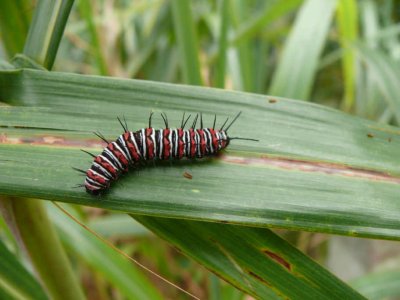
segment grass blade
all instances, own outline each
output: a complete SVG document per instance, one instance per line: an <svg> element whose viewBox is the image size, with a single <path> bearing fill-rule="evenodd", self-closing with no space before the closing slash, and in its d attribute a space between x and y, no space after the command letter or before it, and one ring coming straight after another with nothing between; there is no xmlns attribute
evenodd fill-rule
<svg viewBox="0 0 400 300"><path fill-rule="evenodd" d="M400 93L400 88L398 84L398 79L400 75L398 63L383 52L375 51L362 44L358 44L356 47L358 53L361 59L368 65L371 75L377 84L388 106L396 118L397 122L400 122L400 100L398 96Z"/></svg>
<svg viewBox="0 0 400 300"><path fill-rule="evenodd" d="M345 111L349 111L353 108L355 96L356 70L356 58L355 51L352 45L358 38L358 10L356 1L352 0L339 0L337 14L337 18L339 33L339 38L342 48L345 50L343 54L342 61L344 84L344 95L343 108Z"/></svg>
<svg viewBox="0 0 400 300"><path fill-rule="evenodd" d="M237 226L180 220L173 220L158 218L134 216L137 220L156 233L173 244L191 257L195 259L236 287L259 299L277 299L281 298L296 299L364 299L363 297L278 236L266 229L249 228Z"/></svg>
<svg viewBox="0 0 400 300"><path fill-rule="evenodd" d="M228 44L227 38L227 34L229 23L228 4L228 0L220 0L219 3L220 22L221 22L219 30L218 43L218 55L215 70L214 86L216 87L223 88L225 84L226 59L227 44Z"/></svg>
<svg viewBox="0 0 400 300"><path fill-rule="evenodd" d="M8 218L8 226L16 229L21 242L20 247L24 247L29 255L30 260L45 287L48 294L52 299L61 299L61 294L63 299L85 299L84 295L69 263L68 258L53 228L42 203L35 199L27 199L23 198L15 199L12 198L8 199L3 198L2 205L7 208L7 212L11 217ZM3 209L2 214L6 213Z"/></svg>
<svg viewBox="0 0 400 300"><path fill-rule="evenodd" d="M58 210L55 207L51 206L48 211L51 212L52 220L55 224L62 240L69 250L76 254L81 258L93 269L100 273L120 291L122 295L128 299L163 299L158 291L149 281L145 275L126 259L98 239ZM130 226L134 224L131 219Z"/></svg>
<svg viewBox="0 0 400 300"><path fill-rule="evenodd" d="M310 95L317 69L318 61L326 39L336 5L336 0L318 1L320 0L307 0L300 9L290 35L287 40L277 68L273 77L269 93L278 96L308 100Z"/></svg>
<svg viewBox="0 0 400 300"><path fill-rule="evenodd" d="M108 69L104 55L102 49L100 41L100 37L97 30L93 17L92 6L91 2L88 0L78 1L79 9L83 19L85 20L88 32L91 40L90 47L91 52L92 56L96 62L99 74L104 75L108 75Z"/></svg>
<svg viewBox="0 0 400 300"><path fill-rule="evenodd" d="M31 8L32 2L27 0L21 0L19 1L0 1L0 27L2 44L5 48L9 57L13 57L17 53L21 53L24 46L24 43L28 33L29 24L31 15Z"/></svg>
<svg viewBox="0 0 400 300"><path fill-rule="evenodd" d="M16 299L39 300L48 299L41 286L36 280L20 263L17 259L6 247L0 239L0 290L4 290L4 295L0 295L1 299L6 299L7 295L11 299Z"/></svg>
<svg viewBox="0 0 400 300"><path fill-rule="evenodd" d="M171 3L173 19L179 50L182 57L181 64L181 68L183 75L184 82L188 84L197 85L202 85L199 60L198 55L198 44L191 9L191 2L188 1L172 0Z"/></svg>
<svg viewBox="0 0 400 300"><path fill-rule="evenodd" d="M24 49L24 54L35 60L35 61L43 66L47 69L51 69L53 65L58 49L59 44L71 9L74 1L72 0L62 0L46 1L40 0L37 4Z"/></svg>
<svg viewBox="0 0 400 300"><path fill-rule="evenodd" d="M245 42L249 39L254 37L265 28L273 22L292 11L300 5L304 0L287 0L285 1L274 1L274 3L265 6L265 9L256 16L252 18L240 25L237 31L233 36L230 42L234 45Z"/></svg>

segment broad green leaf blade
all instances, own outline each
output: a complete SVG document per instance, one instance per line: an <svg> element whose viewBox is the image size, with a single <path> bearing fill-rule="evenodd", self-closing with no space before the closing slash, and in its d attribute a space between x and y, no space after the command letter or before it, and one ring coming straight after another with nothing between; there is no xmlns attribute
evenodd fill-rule
<svg viewBox="0 0 400 300"><path fill-rule="evenodd" d="M151 230L170 242L187 254L200 262L209 269L240 289L259 299L276 299L278 294L280 298L295 299L365 299L316 263L269 230L265 229L190 221L180 220L173 220L150 217L133 217Z"/></svg>
<svg viewBox="0 0 400 300"><path fill-rule="evenodd" d="M324 43L327 37L328 31L336 5L337 0L328 0L324 1L316 0L306 0L298 14L290 35L286 41L284 49L279 62L278 67L274 74L270 90L270 94L284 97L308 100L317 70L318 61L323 48Z"/></svg>
<svg viewBox="0 0 400 300"><path fill-rule="evenodd" d="M23 103L37 107L4 107L0 108L1 136L0 161L3 171L0 175L0 193L4 194L53 199L147 215L231 222L259 226L277 226L286 228L392 239L400 239L399 221L400 160L398 153L400 142L400 129L350 116L329 108L302 102L214 89L52 72L28 70L0 72L0 98L10 103ZM226 154L214 159L192 162L180 161L172 165L157 163L158 167L148 167L124 177L115 184L107 195L97 198L86 195L82 189L72 188L84 180L71 167L86 169L90 166L91 158L77 149L84 148L98 154L104 145L90 133L99 130L113 141L122 131L115 117L125 115L130 129L135 130L147 126L150 110L167 112L171 124L180 124L183 111L190 113L203 112L206 124L212 124L214 112L219 112L218 121L242 111L242 116L229 132L233 136L257 138L259 142L233 140ZM154 118L154 127L163 127L160 118ZM193 175L192 181L183 176L185 171Z"/></svg>
<svg viewBox="0 0 400 300"><path fill-rule="evenodd" d="M31 274L25 269L11 252L10 252L0 239L0 290L4 290L4 295L0 294L0 299L6 299L6 295L12 299L30 299L35 300L48 299L41 286Z"/></svg>
<svg viewBox="0 0 400 300"><path fill-rule="evenodd" d="M100 273L120 291L122 295L128 299L163 299L158 291L148 280L141 271L128 260L107 245L85 229L80 226L59 210L53 207L49 207L53 221L56 225L61 238L64 244L74 253L80 257L93 269ZM131 220L131 225L135 224Z"/></svg>

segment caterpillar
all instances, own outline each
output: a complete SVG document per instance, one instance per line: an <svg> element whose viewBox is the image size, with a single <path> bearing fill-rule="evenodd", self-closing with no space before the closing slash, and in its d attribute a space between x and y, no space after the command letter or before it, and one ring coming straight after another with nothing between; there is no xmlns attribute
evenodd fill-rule
<svg viewBox="0 0 400 300"><path fill-rule="evenodd" d="M153 113L150 113L148 128L143 128L135 132L129 131L125 118L123 122L117 118L124 131L114 142L109 142L104 136L99 133L94 133L107 144L101 154L96 156L93 154L83 150L94 158L92 165L87 171L75 168L74 169L86 175L84 183L78 186L85 187L87 193L94 195L98 195L109 189L111 183L119 178L122 174L127 172L132 167L137 167L145 161L160 160L167 160L187 158L192 159L214 156L229 145L230 141L236 139L257 141L259 140L236 137L229 137L227 133L229 129L239 117L241 113L240 111L226 127L229 118L227 118L220 129L215 129L216 121L216 116L215 114L213 126L209 128L203 128L203 123L202 114L200 114L200 128L195 129L199 115L197 114L191 127L186 130L184 129L191 116L190 114L185 120L185 112L183 115L180 128L173 129L169 128L167 116L161 112L165 125L165 129L155 129L151 127Z"/></svg>

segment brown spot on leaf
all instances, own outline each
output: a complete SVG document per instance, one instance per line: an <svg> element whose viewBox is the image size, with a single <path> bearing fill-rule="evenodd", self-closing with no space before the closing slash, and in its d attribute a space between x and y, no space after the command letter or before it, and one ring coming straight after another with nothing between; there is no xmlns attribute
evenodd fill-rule
<svg viewBox="0 0 400 300"><path fill-rule="evenodd" d="M65 138L64 136L50 135L21 136L9 136L5 134L0 134L0 144L19 145L27 144L31 145L44 146L58 146L62 147L85 148L104 148L104 143L103 143L97 139L92 139L78 140Z"/></svg>
<svg viewBox="0 0 400 300"><path fill-rule="evenodd" d="M1 133L3 134L0 134L0 143L4 143L7 139L7 135L5 133Z"/></svg>
<svg viewBox="0 0 400 300"><path fill-rule="evenodd" d="M183 175L184 177L191 180L193 177L190 173L186 172L184 172Z"/></svg>
<svg viewBox="0 0 400 300"><path fill-rule="evenodd" d="M368 132L367 137L372 138L375 136L371 133L369 133Z"/></svg>
<svg viewBox="0 0 400 300"><path fill-rule="evenodd" d="M325 162L311 161L296 159L285 157L280 157L269 155L263 155L258 158L252 157L242 157L226 155L221 158L225 162L241 165L254 166L262 166L279 168L289 170L308 172L315 172L324 173L330 175L342 176L372 180L389 182L397 184L400 184L400 177L393 176L387 173L379 171L367 169L357 168L342 164Z"/></svg>
<svg viewBox="0 0 400 300"><path fill-rule="evenodd" d="M279 255L275 253L268 250L263 250L264 253L269 257L284 267L288 270L291 271L291 264L282 257Z"/></svg>
<svg viewBox="0 0 400 300"><path fill-rule="evenodd" d="M388 142L392 142L392 137L390 137L386 140L388 140Z"/></svg>
<svg viewBox="0 0 400 300"><path fill-rule="evenodd" d="M277 101L277 99L269 99L269 101L268 102L272 104L276 103Z"/></svg>
<svg viewBox="0 0 400 300"><path fill-rule="evenodd" d="M181 249L176 246L172 246L173 249L179 253L183 253Z"/></svg>
<svg viewBox="0 0 400 300"><path fill-rule="evenodd" d="M272 285L267 281L260 276L249 270L247 270L247 273L254 278L261 282L262 282L271 287Z"/></svg>

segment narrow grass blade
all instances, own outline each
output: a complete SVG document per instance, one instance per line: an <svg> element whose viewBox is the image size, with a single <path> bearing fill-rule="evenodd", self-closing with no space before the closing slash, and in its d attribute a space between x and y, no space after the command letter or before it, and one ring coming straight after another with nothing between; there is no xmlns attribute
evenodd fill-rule
<svg viewBox="0 0 400 300"><path fill-rule="evenodd" d="M356 70L356 57L354 48L352 46L358 38L358 8L356 0L339 0L337 12L337 21L339 29L339 38L341 45L344 50L342 58L342 63L344 83L344 100L342 104L344 111L350 111L353 107L355 98Z"/></svg>
<svg viewBox="0 0 400 300"><path fill-rule="evenodd" d="M369 67L369 72L379 87L380 90L384 96L388 106L396 118L397 122L400 122L400 100L398 96L400 93L400 87L398 84L398 80L400 77L399 65L394 60L384 53L380 51L376 51L360 43L356 47L358 53L360 57Z"/></svg>
<svg viewBox="0 0 400 300"><path fill-rule="evenodd" d="M275 1L271 4L265 5L265 9L261 11L257 15L246 21L241 24L238 29L233 35L230 41L231 44L234 45L244 42L254 37L265 29L268 30L268 25L296 9L304 0L287 0L285 1Z"/></svg>
<svg viewBox="0 0 400 300"><path fill-rule="evenodd" d="M72 299L81 300L85 299L84 293L76 277L75 277L67 256L49 219L46 211L44 207L44 203L38 200L21 198L17 200L12 198L2 199L9 208L11 217L9 220L9 226L13 226L17 229L18 236L22 244L19 246L25 248L33 265L41 280L45 287L47 292L52 299L59 299L61 294L66 299Z"/></svg>
<svg viewBox="0 0 400 300"><path fill-rule="evenodd" d="M214 79L215 83L214 84L215 87L223 88L225 83L226 59L228 42L227 39L227 35L229 23L229 19L228 0L220 0L219 3L220 24L218 40L218 53L217 62L214 70L215 74Z"/></svg>
<svg viewBox="0 0 400 300"><path fill-rule="evenodd" d="M0 1L0 21L1 41L7 53L10 58L16 54L22 52L24 45L25 40L27 36L28 32L29 25L31 17L32 7L32 2L27 0L21 0L19 1Z"/></svg>
<svg viewBox="0 0 400 300"><path fill-rule="evenodd" d="M6 247L0 239L0 290L4 290L4 296L0 295L1 299L8 299L6 297L10 297L10 299L18 299L37 300L48 299L48 298L40 285L34 277L24 268L13 254Z"/></svg>
<svg viewBox="0 0 400 300"><path fill-rule="evenodd" d="M69 217L65 215L59 210L53 206L47 207L51 213L52 219L56 226L63 242L68 248L72 252L77 255L87 263L90 267L98 272L118 289L121 294L128 299L162 299L156 287L154 287L143 273L134 265L110 247L99 240L89 232L74 222ZM135 226L131 219L130 225Z"/></svg>
<svg viewBox="0 0 400 300"><path fill-rule="evenodd" d="M198 44L191 9L191 2L189 1L171 0L171 5L175 32L181 57L182 57L181 64L181 68L183 75L184 82L188 84L197 85L202 85L202 83L198 53Z"/></svg>
<svg viewBox="0 0 400 300"><path fill-rule="evenodd" d="M51 1L39 0L37 4L26 42L24 48L24 54L30 57L47 69L51 69L55 59L65 26L69 14L74 1L72 0L57 0Z"/></svg>
<svg viewBox="0 0 400 300"><path fill-rule="evenodd" d="M102 46L100 41L100 37L93 18L94 12L93 14L91 2L88 0L78 1L78 5L80 13L82 17L86 23L87 28L91 41L90 45L91 55L94 59L96 63L99 74L104 75L108 75L108 69L102 48Z"/></svg>
<svg viewBox="0 0 400 300"><path fill-rule="evenodd" d="M336 0L328 0L324 1L316 0L307 0L302 6L297 16L290 34L286 42L277 68L273 77L269 93L273 95L298 99L309 100L310 95L317 69L318 61L324 45L336 6Z"/></svg>

